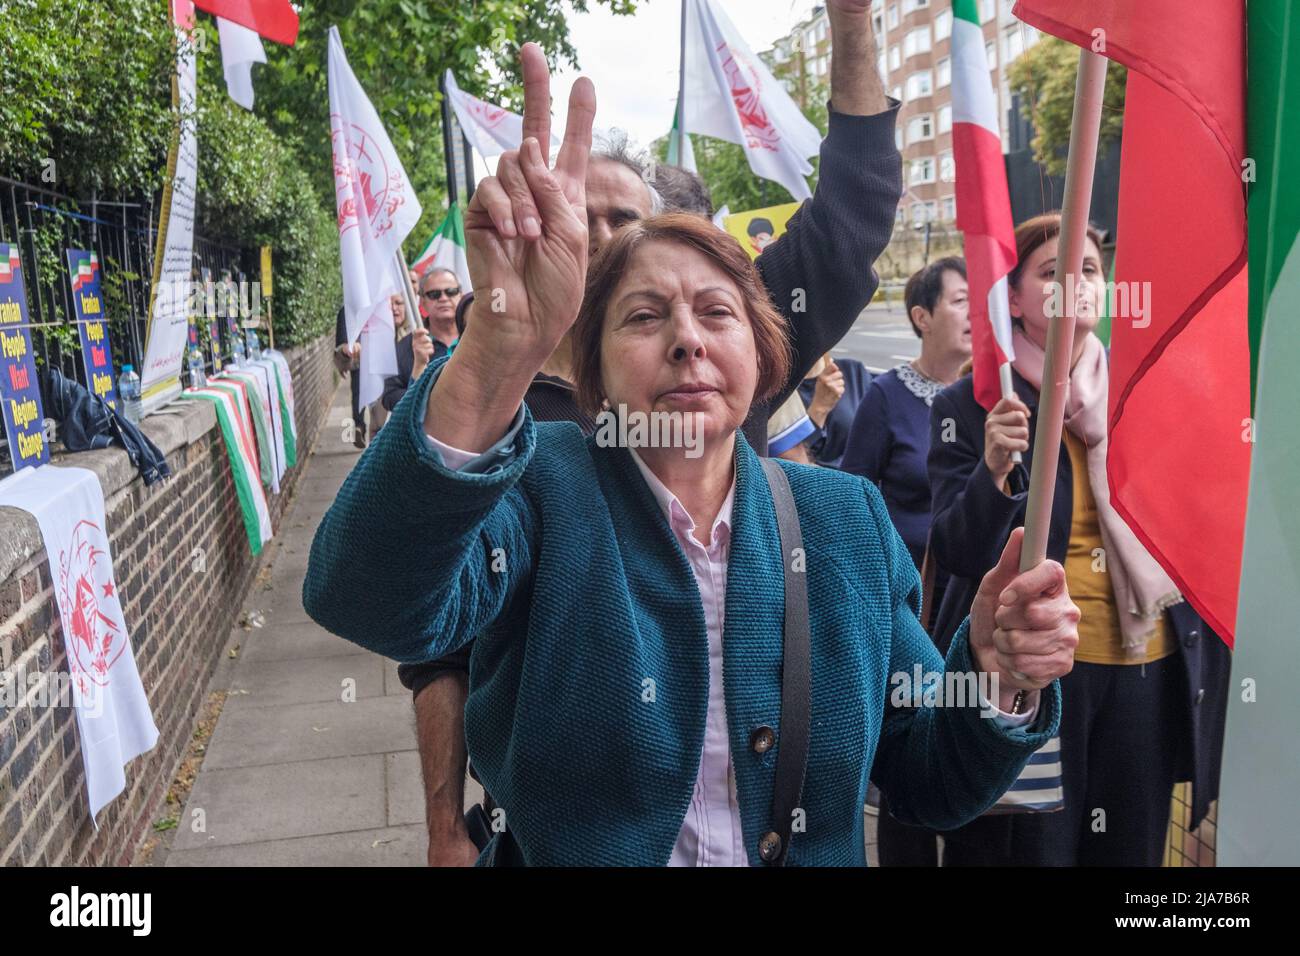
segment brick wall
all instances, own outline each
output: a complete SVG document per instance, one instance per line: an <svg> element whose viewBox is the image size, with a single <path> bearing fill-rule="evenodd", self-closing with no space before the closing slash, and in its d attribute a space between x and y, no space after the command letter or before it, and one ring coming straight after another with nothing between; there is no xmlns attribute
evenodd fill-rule
<svg viewBox="0 0 1300 956"><path fill-rule="evenodd" d="M174 476L147 489L120 448L55 456L55 462L95 469L104 488L114 568L138 668L160 735L154 749L127 765L125 791L100 812L98 832L90 820L81 752L72 708L46 705L22 684L26 697L9 708L0 696L0 865L125 865L157 815L187 743L211 673L260 563L250 553L224 445L211 407L202 402L178 402L146 418L144 429L166 455ZM35 520L25 512L0 507L0 676L68 671L51 574ZM293 377L298 434L298 465L285 476L280 495L267 495L276 530L323 423L337 379L331 360L332 338L323 338L303 348L285 350Z"/></svg>

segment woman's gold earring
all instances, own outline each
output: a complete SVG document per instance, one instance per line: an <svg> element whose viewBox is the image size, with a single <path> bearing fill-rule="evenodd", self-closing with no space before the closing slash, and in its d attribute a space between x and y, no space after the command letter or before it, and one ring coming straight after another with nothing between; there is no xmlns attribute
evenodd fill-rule
<svg viewBox="0 0 1300 956"><path fill-rule="evenodd" d="M601 403L601 407L603 411L608 411L611 407L608 398L602 398Z"/></svg>

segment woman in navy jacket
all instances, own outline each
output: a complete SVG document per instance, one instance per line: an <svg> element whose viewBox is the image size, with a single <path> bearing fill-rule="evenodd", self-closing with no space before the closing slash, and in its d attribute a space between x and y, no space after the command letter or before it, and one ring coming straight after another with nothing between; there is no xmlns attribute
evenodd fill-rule
<svg viewBox="0 0 1300 956"><path fill-rule="evenodd" d="M1081 609L1080 640L1074 670L1063 679L1062 760L1064 811L986 816L945 836L945 865L1161 865L1173 782L1193 781L1192 828L1199 824L1217 793L1229 667L1228 649L1181 597L1127 529L1113 524L1104 477L1106 354L1094 335L1103 289L1099 235L1089 229L1068 403L1050 523L1047 557L1064 563L1071 592ZM989 413L976 401L970 374L943 391L932 404L929 468L932 497L931 551L950 577L933 633L943 650L969 608L980 578L996 561L1011 531L1024 523L1048 300L1060 225L1059 214L1045 214L1017 228L1018 267L1009 275L1011 313L1016 324L1015 400L1002 399ZM1120 607L1147 607L1146 617L1119 614ZM1152 596L1145 605L1138 599L1147 584ZM1009 460L1013 451L1022 452L1023 465ZM1114 597L1122 586L1127 600Z"/></svg>

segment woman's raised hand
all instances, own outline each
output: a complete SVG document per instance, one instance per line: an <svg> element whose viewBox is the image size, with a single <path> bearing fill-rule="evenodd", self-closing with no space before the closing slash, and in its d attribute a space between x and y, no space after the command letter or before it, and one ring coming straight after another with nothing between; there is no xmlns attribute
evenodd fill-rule
<svg viewBox="0 0 1300 956"><path fill-rule="evenodd" d="M550 141L549 72L540 47L529 42L521 51L525 90L524 139L520 149L501 154L495 175L482 180L476 190L465 217L468 266L476 298L469 322L479 342L488 342L500 361L540 367L575 320L582 300L588 259L585 183L595 109L594 86L582 77L572 87L564 139L553 170L547 166Z"/></svg>

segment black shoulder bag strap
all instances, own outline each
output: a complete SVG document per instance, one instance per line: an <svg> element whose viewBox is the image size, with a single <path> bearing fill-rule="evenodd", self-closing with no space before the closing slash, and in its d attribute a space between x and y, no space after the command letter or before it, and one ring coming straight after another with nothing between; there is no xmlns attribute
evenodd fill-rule
<svg viewBox="0 0 1300 956"><path fill-rule="evenodd" d="M800 805L810 739L811 679L809 612L805 572L791 567L796 555L803 556L801 531L794 500L786 474L774 459L760 458L773 498L779 531L784 581L784 616L781 709L772 815L773 829L760 839L760 856L768 865L784 866L790 842L794 815Z"/></svg>

